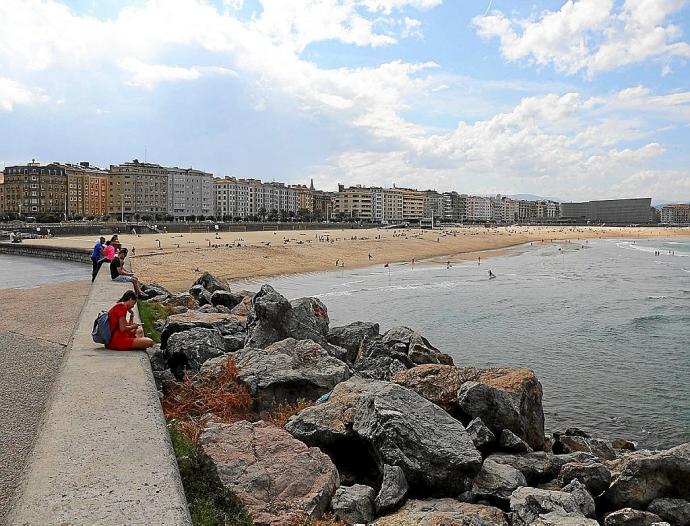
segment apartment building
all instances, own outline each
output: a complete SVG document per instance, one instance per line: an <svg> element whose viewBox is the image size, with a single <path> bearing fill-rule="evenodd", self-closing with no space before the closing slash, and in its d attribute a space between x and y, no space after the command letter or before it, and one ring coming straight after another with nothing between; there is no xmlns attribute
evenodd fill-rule
<svg viewBox="0 0 690 526"><path fill-rule="evenodd" d="M273 212L287 212L296 215L300 208L300 189L293 187L289 187L282 183L264 183L256 179L237 179L233 177L226 177L222 179L216 179L214 183L215 201L215 212L217 217L226 217L236 219L242 219L265 216Z"/></svg>
<svg viewBox="0 0 690 526"><path fill-rule="evenodd" d="M4 172L0 172L0 213L3 213L5 210L5 197L4 176Z"/></svg>
<svg viewBox="0 0 690 526"><path fill-rule="evenodd" d="M345 188L344 185L338 184L339 189L333 200L333 213L335 217L340 217L356 219L369 222L373 220L373 200L372 189L358 185L353 187Z"/></svg>
<svg viewBox="0 0 690 526"><path fill-rule="evenodd" d="M511 223L519 221L519 208L520 202L504 196L497 195L496 197L490 199L491 207L491 219L497 223Z"/></svg>
<svg viewBox="0 0 690 526"><path fill-rule="evenodd" d="M376 187L371 188L372 196L372 221L379 223L386 224L401 222L403 219L403 192L395 188L387 188Z"/></svg>
<svg viewBox="0 0 690 526"><path fill-rule="evenodd" d="M665 223L678 224L685 224L690 223L690 204L667 204L662 207L661 212L661 221Z"/></svg>
<svg viewBox="0 0 690 526"><path fill-rule="evenodd" d="M65 215L67 211L67 176L63 167L54 163L42 166L34 160L26 165L9 166L5 168L4 173L3 191L4 211L8 213L14 213L23 216L33 216L41 214L54 214Z"/></svg>
<svg viewBox="0 0 690 526"><path fill-rule="evenodd" d="M143 163L136 159L131 162L110 166L110 173L108 179L108 210L110 215L114 217L123 217L127 220L135 219L135 216L156 218L154 217L168 214L168 169L157 164Z"/></svg>
<svg viewBox="0 0 690 526"><path fill-rule="evenodd" d="M594 222L626 224L649 223L654 220L651 205L651 198L635 198L631 199L623 199L603 200L573 203L560 203L560 217L576 221L590 221Z"/></svg>
<svg viewBox="0 0 690 526"><path fill-rule="evenodd" d="M443 220L447 222L458 223L465 221L467 216L467 212L466 208L467 204L467 195L461 195L454 191L452 192L447 192L443 193Z"/></svg>
<svg viewBox="0 0 690 526"><path fill-rule="evenodd" d="M67 177L67 208L69 217L101 217L108 214L108 199L107 195L108 171L91 165L89 162L81 162L77 164L55 164L63 168Z"/></svg>
<svg viewBox="0 0 690 526"><path fill-rule="evenodd" d="M399 188L403 195L403 221L418 221L424 217L424 211L425 193L414 189Z"/></svg>
<svg viewBox="0 0 690 526"><path fill-rule="evenodd" d="M315 220L329 220L333 215L333 199L335 194L331 192L328 192L317 190L312 191L313 207L312 213Z"/></svg>
<svg viewBox="0 0 690 526"><path fill-rule="evenodd" d="M492 198L484 196L469 196L463 195L466 203L465 207L466 209L465 217L467 221L477 222L482 221L490 221L493 219L492 214Z"/></svg>
<svg viewBox="0 0 690 526"><path fill-rule="evenodd" d="M168 204L168 213L176 219L184 220L191 217L209 217L214 215L214 179L212 174L190 168L186 169L174 167L167 168L168 180L167 194Z"/></svg>
<svg viewBox="0 0 690 526"><path fill-rule="evenodd" d="M433 217L438 221L442 221L444 214L444 195L434 190L426 190L424 193L424 211L423 213L425 218L429 218Z"/></svg>

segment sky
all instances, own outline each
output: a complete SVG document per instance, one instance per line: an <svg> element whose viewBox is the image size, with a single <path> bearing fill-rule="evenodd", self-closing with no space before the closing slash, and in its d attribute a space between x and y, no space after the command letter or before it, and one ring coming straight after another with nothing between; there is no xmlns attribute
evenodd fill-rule
<svg viewBox="0 0 690 526"><path fill-rule="evenodd" d="M105 167L137 158L164 165L199 168L214 174L308 184L312 177L318 189L335 190L338 184L418 187L473 194L533 194L567 200L644 196L674 201L690 201L690 0L115 0L0 0L0 167L36 161L88 162Z"/></svg>

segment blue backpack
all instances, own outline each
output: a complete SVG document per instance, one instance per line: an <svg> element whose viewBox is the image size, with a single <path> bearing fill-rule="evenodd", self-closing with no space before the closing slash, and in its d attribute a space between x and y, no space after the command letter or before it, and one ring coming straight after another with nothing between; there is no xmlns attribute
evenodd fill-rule
<svg viewBox="0 0 690 526"><path fill-rule="evenodd" d="M109 325L108 311L102 311L97 317L93 324L92 337L94 342L103 344L107 346L110 342L112 337Z"/></svg>

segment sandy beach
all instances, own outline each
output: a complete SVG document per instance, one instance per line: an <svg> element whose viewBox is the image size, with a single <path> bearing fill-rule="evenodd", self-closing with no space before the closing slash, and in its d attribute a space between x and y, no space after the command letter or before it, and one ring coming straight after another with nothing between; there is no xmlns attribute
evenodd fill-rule
<svg viewBox="0 0 690 526"><path fill-rule="evenodd" d="M296 273L335 270L337 260L347 268L362 267L387 263L429 260L441 263L502 255L507 248L527 243L545 243L603 238L690 237L690 228L624 227L515 227L494 228L473 227L432 230L407 229L403 230L373 229L343 230L335 228L325 230L240 232L121 235L122 244L129 248L134 269L144 281L160 283L174 291L186 290L202 271L208 271L229 281ZM26 241L32 243L92 248L95 236L81 236Z"/></svg>

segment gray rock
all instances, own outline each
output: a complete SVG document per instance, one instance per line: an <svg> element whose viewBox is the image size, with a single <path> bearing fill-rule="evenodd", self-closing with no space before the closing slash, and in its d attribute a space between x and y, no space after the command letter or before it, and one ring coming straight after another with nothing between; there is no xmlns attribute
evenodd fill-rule
<svg viewBox="0 0 690 526"><path fill-rule="evenodd" d="M375 510L378 515L394 510L402 503L408 490L408 484L402 468L385 464L383 468L383 477L380 490L375 499Z"/></svg>
<svg viewBox="0 0 690 526"><path fill-rule="evenodd" d="M162 391L166 389L178 381L175 376L170 369L166 369L161 371L153 371L153 375L157 390Z"/></svg>
<svg viewBox="0 0 690 526"><path fill-rule="evenodd" d="M606 440L575 435L569 436L555 434L556 441L554 445L554 451L560 453L585 452L592 454L603 460L612 460L616 458L615 452L611 446Z"/></svg>
<svg viewBox="0 0 690 526"><path fill-rule="evenodd" d="M291 306L289 301L269 285L263 285L259 291L252 300L252 308L249 318L249 338L247 342L247 347L262 348L288 337L284 325L285 321Z"/></svg>
<svg viewBox="0 0 690 526"><path fill-rule="evenodd" d="M405 349L398 349L392 348L385 344L382 337L375 336L365 339L362 343L354 364L354 368L362 377L381 380L388 380L396 374L404 371L410 368L414 365L408 357Z"/></svg>
<svg viewBox="0 0 690 526"><path fill-rule="evenodd" d="M351 486L340 486L336 491L331 502L331 508L335 516L339 519L349 524L370 523L374 518L374 505L375 491L370 487L365 485L358 484Z"/></svg>
<svg viewBox="0 0 690 526"><path fill-rule="evenodd" d="M159 345L157 344L146 350L151 364L152 371L165 371L168 367L167 359L165 355L161 350Z"/></svg>
<svg viewBox="0 0 690 526"><path fill-rule="evenodd" d="M204 289L200 293L197 299L199 303L200 307L202 307L206 305L212 307L211 298L211 293L208 291Z"/></svg>
<svg viewBox="0 0 690 526"><path fill-rule="evenodd" d="M240 294L231 292L226 290L217 290L211 294L211 303L215 306L223 306L229 309L233 308L241 302L243 297Z"/></svg>
<svg viewBox="0 0 690 526"><path fill-rule="evenodd" d="M538 519L540 515L545 515L551 512L558 512L564 514L581 514L580 507L574 496L569 493L539 489L528 487L524 487L516 489L510 499L510 509L512 513L512 522L513 526L528 526L533 524Z"/></svg>
<svg viewBox="0 0 690 526"><path fill-rule="evenodd" d="M508 500L513 492L519 487L527 486L526 480L520 471L508 465L496 463L489 458L484 461L480 470L473 483L472 492L477 496L481 498L485 498L491 501L498 500Z"/></svg>
<svg viewBox="0 0 690 526"><path fill-rule="evenodd" d="M558 464L554 460L554 455L540 451L536 452L520 454L513 454L495 453L486 458L499 463L511 466L521 472L526 478L528 485L536 485L551 480L558 474L559 468Z"/></svg>
<svg viewBox="0 0 690 526"><path fill-rule="evenodd" d="M440 408L410 390L392 383L355 377L336 386L327 401L306 409L290 419L285 427L289 432L309 445L328 447L364 443L372 452L379 471L387 464L401 467L411 488L443 494L457 494L468 489L481 464L481 457L462 425Z"/></svg>
<svg viewBox="0 0 690 526"><path fill-rule="evenodd" d="M662 519L676 526L690 526L690 502L680 499L657 498L648 506L647 511L651 512L657 515Z"/></svg>
<svg viewBox="0 0 690 526"><path fill-rule="evenodd" d="M637 448L634 442L624 439L616 438L611 441L611 447L615 449L621 450L632 451L636 451Z"/></svg>
<svg viewBox="0 0 690 526"><path fill-rule="evenodd" d="M162 301L171 296L171 292L164 287L156 283L147 284L142 284L141 288L144 293L148 299L155 298L159 301Z"/></svg>
<svg viewBox="0 0 690 526"><path fill-rule="evenodd" d="M396 512L377 519L373 526L508 526L508 521L505 514L501 510L494 507L468 503L449 498L442 499L408 500L403 507Z"/></svg>
<svg viewBox="0 0 690 526"><path fill-rule="evenodd" d="M585 485L578 480L575 479L563 487L561 491L572 494L575 498L583 515L590 517L594 517L595 513L595 503L593 498L587 489Z"/></svg>
<svg viewBox="0 0 690 526"><path fill-rule="evenodd" d="M487 426L483 423L481 419L477 417L470 422L467 426L466 429L475 446L480 450L484 450L489 446L494 443L496 439L495 436Z"/></svg>
<svg viewBox="0 0 690 526"><path fill-rule="evenodd" d="M214 306L209 303L204 303L198 310L198 312L205 313L216 313L218 312ZM200 303L201 305L201 300Z"/></svg>
<svg viewBox="0 0 690 526"><path fill-rule="evenodd" d="M412 362L417 365L429 363L438 364L440 351L428 342L429 341L420 334L406 327L397 327L389 330L382 337L383 344L391 348L404 349L404 351Z"/></svg>
<svg viewBox="0 0 690 526"><path fill-rule="evenodd" d="M243 348L244 348L245 339L246 339L244 334L240 333L240 334L225 335L223 337L225 344L225 348L226 352L235 352Z"/></svg>
<svg viewBox="0 0 690 526"><path fill-rule="evenodd" d="M367 322L358 321L345 326L330 328L327 337L328 342L346 350L346 360L349 364L353 364L362 342L366 338L379 335L379 324Z"/></svg>
<svg viewBox="0 0 690 526"><path fill-rule="evenodd" d="M187 331L176 333L170 336L167 343L165 354L170 367L177 378L180 378L185 370L198 371L206 360L225 354L225 343L221 334L217 329L199 328L194 328Z"/></svg>
<svg viewBox="0 0 690 526"><path fill-rule="evenodd" d="M178 306L174 307L171 307L172 309L173 314L182 314L188 312L188 307L182 306Z"/></svg>
<svg viewBox="0 0 690 526"><path fill-rule="evenodd" d="M599 524L596 520L587 518L577 513L566 513L554 511L549 513L540 515L533 523L534 526L599 526Z"/></svg>
<svg viewBox="0 0 690 526"><path fill-rule="evenodd" d="M290 302L291 308L288 313L285 323L285 331L291 337L299 340L310 339L322 344L327 342L327 337L329 329L329 320L326 306L318 298L306 297L294 300Z"/></svg>
<svg viewBox="0 0 690 526"><path fill-rule="evenodd" d="M498 438L503 429L507 429L522 439L534 450L542 450L544 443L544 418L542 404L542 387L533 371L528 369L510 368L496 368L494 369L459 369L462 378L466 378L458 392L457 402L460 413L469 420L478 417L485 423Z"/></svg>
<svg viewBox="0 0 690 526"><path fill-rule="evenodd" d="M165 326L161 334L161 348L166 350L168 338L173 334L186 331L195 328L214 328L220 331L222 335L246 334L246 326L243 319L231 314L209 313L204 313L197 310L191 310L184 313L172 315L167 317Z"/></svg>
<svg viewBox="0 0 690 526"><path fill-rule="evenodd" d="M222 305L215 305L214 308L216 312L226 314L232 314L232 310Z"/></svg>
<svg viewBox="0 0 690 526"><path fill-rule="evenodd" d="M175 307L196 308L198 304L197 300L191 294L187 293L179 293L173 294L160 303L165 306L175 308Z"/></svg>
<svg viewBox="0 0 690 526"><path fill-rule="evenodd" d="M647 456L631 453L623 462L620 472L604 495L605 500L610 504L610 509L616 509L626 507L638 509L644 508L654 500L658 498L675 498L690 500L690 443L686 443L676 447Z"/></svg>
<svg viewBox="0 0 690 526"><path fill-rule="evenodd" d="M211 294L219 290L225 290L229 291L227 284L217 278L208 272L204 272L200 278L195 281L194 285L200 285L207 291Z"/></svg>
<svg viewBox="0 0 690 526"><path fill-rule="evenodd" d="M315 400L349 378L349 367L344 363L332 357L317 343L311 340L297 340L289 338L262 349L244 348L238 362L239 372L237 377L240 382L247 386L252 394L257 397L257 405L262 411L278 403L295 403L300 399Z"/></svg>
<svg viewBox="0 0 690 526"><path fill-rule="evenodd" d="M611 473L607 467L600 463L596 462L594 463L569 463L564 465L561 469L559 477L562 484L567 484L573 480L580 480L594 496L598 496L609 487L611 480Z"/></svg>
<svg viewBox="0 0 690 526"><path fill-rule="evenodd" d="M192 297L198 301L199 298L201 294L205 289L202 285L194 285L189 289L189 293Z"/></svg>
<svg viewBox="0 0 690 526"><path fill-rule="evenodd" d="M626 508L607 514L604 519L604 526L651 526L662 522L662 519L658 516L652 513L629 508Z"/></svg>
<svg viewBox="0 0 690 526"><path fill-rule="evenodd" d="M528 453L533 451L531 447L523 440L508 429L503 429L500 435L499 444L502 449L509 452L520 453Z"/></svg>

